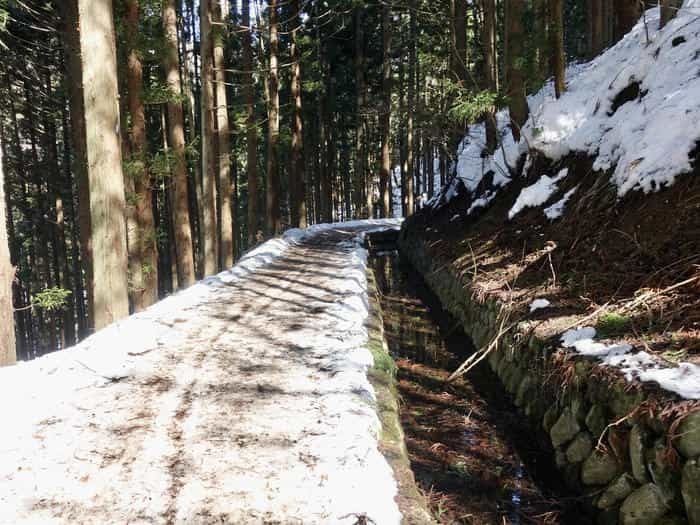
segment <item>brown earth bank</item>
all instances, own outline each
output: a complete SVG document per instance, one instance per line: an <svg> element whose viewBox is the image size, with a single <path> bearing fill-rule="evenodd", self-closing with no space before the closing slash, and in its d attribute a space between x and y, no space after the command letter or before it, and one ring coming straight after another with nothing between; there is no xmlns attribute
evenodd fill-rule
<svg viewBox="0 0 700 525"><path fill-rule="evenodd" d="M569 327L595 325L600 339L625 342L659 357L671 366L680 361L700 364L700 182L697 165L693 173L678 177L675 185L649 195L634 191L620 199L608 173L592 171L593 159L574 154L555 164L537 155L527 173L503 188L488 208L467 215L472 199L464 190L440 209L425 208L405 222L399 241L401 250L430 285L447 310L460 320L478 347L485 347L500 334L500 346L488 356L491 365L523 411L550 432L558 463L570 484L589 496L604 523L676 523L700 523L700 404L682 399L650 383L628 382L618 373L558 348L558 336ZM525 209L510 221L507 214L521 191L545 174L553 176L565 167L570 173L550 200L541 207ZM542 211L577 186L561 219L551 222ZM530 314L528 306L536 298L547 298L553 306ZM634 509L645 509L642 518Z"/></svg>

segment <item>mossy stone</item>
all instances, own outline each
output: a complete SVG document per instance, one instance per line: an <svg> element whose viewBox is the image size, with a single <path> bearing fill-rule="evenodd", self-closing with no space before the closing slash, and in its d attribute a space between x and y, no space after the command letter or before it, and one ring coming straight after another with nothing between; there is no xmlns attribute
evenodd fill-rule
<svg viewBox="0 0 700 525"><path fill-rule="evenodd" d="M626 391L626 385L621 382L617 382L610 390L611 395L609 405L616 420L630 414L643 400L643 393L640 391Z"/></svg>
<svg viewBox="0 0 700 525"><path fill-rule="evenodd" d="M671 508L681 510L683 507L681 491L681 473L666 461L666 446L664 438L656 440L652 449L646 453L648 459L647 465L652 481L659 489L663 497L666 504Z"/></svg>
<svg viewBox="0 0 700 525"><path fill-rule="evenodd" d="M669 510L658 487L652 483L648 483L631 493L625 500L620 509L620 519L621 525L655 525L664 515Z"/></svg>
<svg viewBox="0 0 700 525"><path fill-rule="evenodd" d="M549 433L554 424L557 420L559 416L559 412L558 408L556 404L552 404L545 412L543 417L542 426L545 431Z"/></svg>
<svg viewBox="0 0 700 525"><path fill-rule="evenodd" d="M600 436L607 426L607 419L604 407L598 404L594 404L587 413L585 420L586 425L593 435L594 436Z"/></svg>
<svg viewBox="0 0 700 525"><path fill-rule="evenodd" d="M646 468L645 457L645 446L644 444L647 439L647 433L641 425L634 425L630 433L629 440L629 450L631 469L633 475L636 481L642 484L649 482L650 478Z"/></svg>
<svg viewBox="0 0 700 525"><path fill-rule="evenodd" d="M684 418L678 428L678 437L676 445L680 453L687 458L695 458L700 456L700 410L690 414Z"/></svg>
<svg viewBox="0 0 700 525"><path fill-rule="evenodd" d="M587 485L605 485L612 481L620 472L620 466L616 459L609 454L596 450L583 462L581 476L582 482Z"/></svg>
<svg viewBox="0 0 700 525"><path fill-rule="evenodd" d="M687 461L682 470L682 482L681 489L687 515L690 525L700 525L700 459Z"/></svg>
<svg viewBox="0 0 700 525"><path fill-rule="evenodd" d="M550 431L550 435L554 448L565 444L572 440L581 429L576 417L572 412L570 407L566 407L552 427Z"/></svg>
<svg viewBox="0 0 700 525"><path fill-rule="evenodd" d="M523 407L529 399L528 398L529 393L533 388L534 384L534 380L528 375L526 375L519 385L517 389L517 393L515 399L515 405L518 407Z"/></svg>
<svg viewBox="0 0 700 525"><path fill-rule="evenodd" d="M569 462L574 463L579 463L585 460L590 455L593 448L593 440L591 436L588 432L584 431L576 435L576 436L566 449L566 456Z"/></svg>
<svg viewBox="0 0 700 525"><path fill-rule="evenodd" d="M622 501L633 492L637 485L633 477L627 473L623 473L610 484L601 495L597 502L598 508L605 509L609 508Z"/></svg>

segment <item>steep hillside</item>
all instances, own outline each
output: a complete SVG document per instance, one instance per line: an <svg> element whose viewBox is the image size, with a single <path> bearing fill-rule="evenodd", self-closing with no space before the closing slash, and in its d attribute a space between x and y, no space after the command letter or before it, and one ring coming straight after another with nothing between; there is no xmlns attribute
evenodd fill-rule
<svg viewBox="0 0 700 525"><path fill-rule="evenodd" d="M459 275L470 276L474 293L492 295L520 310L550 335L556 335L579 320L598 328L599 337L623 341L637 352L612 361L626 370L626 377L654 381L686 398L700 398L700 348L700 189L698 176L700 101L700 1L688 0L675 20L658 32L658 9L651 9L623 40L590 63L569 67L567 94L555 101L550 85L530 99L531 117L523 129L523 141L513 143L506 110L498 115L503 145L493 158L481 158L484 134L483 125L473 126L460 147L457 176L437 198L405 225L409 235L426 242L433 257L453 266ZM548 307L529 313L529 306L535 298ZM605 360L609 353L599 349L596 355Z"/></svg>

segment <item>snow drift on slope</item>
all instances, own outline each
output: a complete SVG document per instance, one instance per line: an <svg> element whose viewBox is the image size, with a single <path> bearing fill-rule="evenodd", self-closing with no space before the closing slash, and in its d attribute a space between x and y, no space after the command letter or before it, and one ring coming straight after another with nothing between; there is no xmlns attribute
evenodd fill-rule
<svg viewBox="0 0 700 525"><path fill-rule="evenodd" d="M557 101L550 95L541 96L542 103L531 107L532 114L523 131L530 146L556 161L571 152L584 152L596 158L594 169L599 170L614 169L613 180L621 197L631 190L654 191L674 183L676 176L691 169L689 156L700 138L697 122L700 118L700 78L697 71L700 66L696 43L700 34L699 0L686 0L678 16L659 32L659 8L653 8L646 13L646 25L643 18L621 41L588 64L575 70L568 80L568 91Z"/></svg>
<svg viewBox="0 0 700 525"><path fill-rule="evenodd" d="M522 131L524 139L515 144L510 133L509 113L506 108L496 115L502 144L493 157L482 158L485 141L484 123L472 125L460 145L457 155L456 177L434 204L438 206L450 201L457 193L460 185L472 194L472 201L480 205L470 207L469 212L487 206L501 188L509 183L518 159L529 150L536 150L555 162L571 153L580 152L595 158L594 170L613 170L612 178L620 197L635 189L648 193L673 184L677 176L691 171L691 158L700 140L697 124L700 119L700 56L694 43L700 35L700 0L686 0L676 17L659 31L659 8L651 9L622 40L591 62L584 64L569 64L567 70L567 91L558 101L554 96L552 82L548 82L539 92L528 97L531 115ZM478 188L488 172L493 173L493 181L488 188ZM527 170L530 160L528 156L525 165ZM554 212L552 219L561 215Z"/></svg>

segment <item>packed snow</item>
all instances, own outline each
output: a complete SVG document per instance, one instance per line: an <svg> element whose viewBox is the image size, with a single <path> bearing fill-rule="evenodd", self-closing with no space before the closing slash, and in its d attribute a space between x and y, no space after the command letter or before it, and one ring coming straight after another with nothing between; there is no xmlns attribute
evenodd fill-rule
<svg viewBox="0 0 700 525"><path fill-rule="evenodd" d="M632 353L633 347L625 343L619 343L610 345L594 340L597 333L594 327L584 327L566 331L561 337L561 343L564 348L572 349L581 355L598 359L602 365L616 368L623 374L627 381L632 381L636 379L643 382L655 382L663 389L677 394L685 399L700 399L700 367L690 363L681 363L675 367L668 366L652 355L643 351Z"/></svg>
<svg viewBox="0 0 700 525"><path fill-rule="evenodd" d="M538 310L545 309L551 306L551 302L549 300L542 298L538 298L531 302L529 306L530 314Z"/></svg>
<svg viewBox="0 0 700 525"><path fill-rule="evenodd" d="M360 223L318 226L306 231L295 230L254 250L231 270L206 279L136 315L107 327L73 348L0 370L3 428L0 437L0 523L131 523L254 522L355 523L359 515L382 524L399 524L400 516L395 500L397 487L390 467L378 449L379 422L373 390L366 373L373 360L367 346L366 252L356 239L363 230L397 228L400 221L367 221ZM317 236L323 237L323 245L314 244Z"/></svg>
<svg viewBox="0 0 700 525"><path fill-rule="evenodd" d="M563 198L558 201L544 210L544 214L549 220L553 221L562 217L567 203L574 194L578 188L578 185L570 190L565 194Z"/></svg>
<svg viewBox="0 0 700 525"><path fill-rule="evenodd" d="M568 175L568 169L561 170L554 178L544 175L533 185L523 188L508 214L508 218L512 219L525 208L532 207L537 207L547 202L558 189L557 183Z"/></svg>

